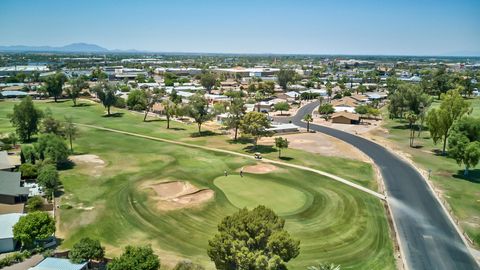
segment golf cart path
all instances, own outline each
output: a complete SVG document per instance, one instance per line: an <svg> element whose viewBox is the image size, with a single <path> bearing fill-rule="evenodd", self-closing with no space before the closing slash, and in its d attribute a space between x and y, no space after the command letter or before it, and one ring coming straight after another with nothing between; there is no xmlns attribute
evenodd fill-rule
<svg viewBox="0 0 480 270"><path fill-rule="evenodd" d="M264 158L259 160L254 158L253 155L250 155L228 150L204 146L181 142L173 140L166 139L130 132L114 129L99 126L84 124L76 123L74 124L78 126L96 129L106 131L127 135L151 140L159 141L167 143L174 144L186 147L195 148L216 152L239 156L246 158L253 159L262 162L274 164L298 169L315 173L329 178L374 196L382 200L386 200L386 196L355 183L330 173L308 167L274 160L266 159Z"/></svg>
<svg viewBox="0 0 480 270"><path fill-rule="evenodd" d="M480 269L478 263L473 257L466 239L445 208L431 188L430 183L421 175L417 169L403 159L377 143L356 135L324 126L310 123L310 129L332 136L351 144L369 156L380 170L385 186L386 200L391 210L401 252L407 269L423 269L427 270L434 269L462 269L469 270ZM319 104L318 100L301 107L293 117L284 121L291 120L293 124L303 128L308 125L301 120L306 114L310 114Z"/></svg>

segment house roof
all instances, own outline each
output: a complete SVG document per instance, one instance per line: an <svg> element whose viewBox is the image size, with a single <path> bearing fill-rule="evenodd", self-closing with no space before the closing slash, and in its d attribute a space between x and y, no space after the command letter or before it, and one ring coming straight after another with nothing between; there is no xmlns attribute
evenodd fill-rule
<svg viewBox="0 0 480 270"><path fill-rule="evenodd" d="M18 221L23 214L19 213L8 213L10 214L6 214L0 215L0 239L4 239L13 238L13 227Z"/></svg>
<svg viewBox="0 0 480 270"><path fill-rule="evenodd" d="M0 170L9 169L16 167L11 163L11 162L6 151L0 151Z"/></svg>
<svg viewBox="0 0 480 270"><path fill-rule="evenodd" d="M342 117L350 119L350 120L359 121L360 118L359 115L353 113L342 111L343 112L339 112L333 113L331 117L333 118Z"/></svg>
<svg viewBox="0 0 480 270"><path fill-rule="evenodd" d="M19 172L14 172L0 171L0 194L5 195L15 196L24 195L28 195L30 190L26 187L21 187L20 184L21 173Z"/></svg>
<svg viewBox="0 0 480 270"><path fill-rule="evenodd" d="M340 106L351 107L355 107L358 105L356 100L352 98L347 96L337 100L333 100L332 103L333 106L335 107Z"/></svg>
<svg viewBox="0 0 480 270"><path fill-rule="evenodd" d="M80 270L84 269L88 262L77 264L71 262L67 259L48 257L34 267L29 269L32 270Z"/></svg>

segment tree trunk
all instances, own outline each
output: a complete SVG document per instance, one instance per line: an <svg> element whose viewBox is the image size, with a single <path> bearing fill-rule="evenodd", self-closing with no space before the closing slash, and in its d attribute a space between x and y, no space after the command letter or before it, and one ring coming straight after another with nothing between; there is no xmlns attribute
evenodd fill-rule
<svg viewBox="0 0 480 270"><path fill-rule="evenodd" d="M167 118L167 129L171 128L170 127L169 122L170 124L170 116L165 117Z"/></svg>
<svg viewBox="0 0 480 270"><path fill-rule="evenodd" d="M279 159L281 156L281 149L279 147L278 154Z"/></svg>
<svg viewBox="0 0 480 270"><path fill-rule="evenodd" d="M469 168L470 167L466 166L464 172L464 176L467 176L469 172Z"/></svg>
<svg viewBox="0 0 480 270"><path fill-rule="evenodd" d="M146 109L145 112L143 122L145 122L149 111Z"/></svg>
<svg viewBox="0 0 480 270"><path fill-rule="evenodd" d="M307 132L309 132L309 122L307 120Z"/></svg>
<svg viewBox="0 0 480 270"><path fill-rule="evenodd" d="M445 135L444 133L444 138L443 147L442 154L445 155L446 155L446 146L448 133L446 133Z"/></svg>
<svg viewBox="0 0 480 270"><path fill-rule="evenodd" d="M54 100L55 104L57 101L57 97L58 96L54 95Z"/></svg>
<svg viewBox="0 0 480 270"><path fill-rule="evenodd" d="M110 115L110 106L107 106L107 115L111 116Z"/></svg>
<svg viewBox="0 0 480 270"><path fill-rule="evenodd" d="M198 132L200 136L201 133L201 123L198 123Z"/></svg>
<svg viewBox="0 0 480 270"><path fill-rule="evenodd" d="M72 98L74 108L75 107L77 106L76 102L76 98Z"/></svg>
<svg viewBox="0 0 480 270"><path fill-rule="evenodd" d="M235 127L234 140L236 141L237 140L238 130L238 126Z"/></svg>
<svg viewBox="0 0 480 270"><path fill-rule="evenodd" d="M69 135L69 138L71 151L73 154L73 148L72 139L72 135Z"/></svg>

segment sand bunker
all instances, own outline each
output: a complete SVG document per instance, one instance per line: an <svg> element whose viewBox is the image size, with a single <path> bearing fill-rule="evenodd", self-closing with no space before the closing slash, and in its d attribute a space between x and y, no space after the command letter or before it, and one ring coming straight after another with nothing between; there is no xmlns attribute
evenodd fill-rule
<svg viewBox="0 0 480 270"><path fill-rule="evenodd" d="M81 164L87 165L89 167L89 171L93 176L97 176L97 177L101 175L101 172L105 165L105 162L96 155L90 154L85 154L83 155L78 155L70 156L69 159L76 164L80 165Z"/></svg>
<svg viewBox="0 0 480 270"><path fill-rule="evenodd" d="M154 200L158 201L157 205L158 209L163 210L172 210L191 207L198 206L214 197L214 192L209 189L200 189L194 186L188 182L182 181L169 181L171 182L153 183L148 183L143 185L144 188L152 189L155 193Z"/></svg>
<svg viewBox="0 0 480 270"><path fill-rule="evenodd" d="M90 154L85 154L83 155L78 155L70 156L69 159L74 162L77 163L87 163L99 165L103 165L106 163L96 155Z"/></svg>
<svg viewBox="0 0 480 270"><path fill-rule="evenodd" d="M272 172L278 170L279 168L271 164L265 163L260 163L260 164L249 166L247 166L243 168L243 172L247 173L260 174L264 174Z"/></svg>

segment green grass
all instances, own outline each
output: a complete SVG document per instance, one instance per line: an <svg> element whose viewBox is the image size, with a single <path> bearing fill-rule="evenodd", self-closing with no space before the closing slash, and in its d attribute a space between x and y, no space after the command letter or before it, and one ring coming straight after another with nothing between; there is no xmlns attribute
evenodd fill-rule
<svg viewBox="0 0 480 270"><path fill-rule="evenodd" d="M300 190L295 186L290 187L279 181L274 181L270 178L267 178L262 175L246 174L242 178L238 175L221 176L215 179L214 184L224 192L228 200L235 206L239 208L246 207L250 209L260 205L264 205L272 209L277 213L283 215L290 214L310 205L312 196L304 191ZM308 205L307 200L310 202Z"/></svg>
<svg viewBox="0 0 480 270"><path fill-rule="evenodd" d="M229 155L185 147L119 134L87 128L80 128L80 135L74 144L76 154L88 153L97 155L106 162L106 166L101 169L79 164L72 169L61 171L61 178L65 191L60 204L71 205L72 209L60 208L59 235L66 238L61 247L68 248L81 238L87 236L100 239L105 246L108 256L118 255L124 246L130 244L150 244L161 257L163 264L171 265L180 258L188 258L213 270L213 265L206 254L208 241L215 233L219 222L227 215L234 213L240 207L263 203L272 205L286 221L286 229L301 242L300 256L289 263L289 269L303 269L318 262L333 262L342 265L342 269L395 269L395 264L389 230L382 203L375 197L314 173L288 168L268 174L256 175L247 174L243 179L231 174L226 184L223 178L223 170L235 171L242 167L254 164L253 160ZM76 121L125 130L155 136L226 148L245 153L248 145L228 143L226 136L213 136L193 138L189 135L195 131L195 126L176 123L172 124L178 130L165 130L163 121L143 123L140 115L127 112L120 118L102 118L103 109L96 105L72 108L68 102L57 104L41 102L36 104L43 108L48 106L56 116L74 115ZM177 180L188 181L200 188L210 188L216 193L214 199L199 208L163 212L158 210L149 195L150 191L139 188L143 182L153 181ZM288 149L284 154L292 159L288 162L310 165L333 172L350 179L357 179L367 186L375 185L370 165L343 159L333 159ZM11 110L12 102L0 103L0 116ZM0 117L0 127L7 127L6 119ZM276 154L267 149L265 155L273 158ZM247 181L247 185L239 185L241 181ZM345 172L346 166L353 166Z"/></svg>
<svg viewBox="0 0 480 270"><path fill-rule="evenodd" d="M47 108L52 112L53 116L63 120L65 116L73 118L74 122L93 125L154 136L161 138L186 142L199 145L206 145L243 153L261 152L266 157L272 159L279 160L275 148L268 146L261 146L252 152L250 141L242 140L235 142L231 141L228 136L217 134L210 136L205 136L197 137L192 135L197 132L197 128L195 124L186 124L173 121L170 122L171 129L166 129L166 121L156 118L149 118L150 122L143 122L143 114L136 113L121 109L112 108L112 113L118 113L119 117L105 117L105 111L103 107L85 100L81 100L78 102L84 106L72 107L72 101L66 101L58 103L51 101L36 101L34 105L43 110ZM374 177L374 173L371 165L366 163L354 160L334 157L327 157L316 154L294 149L289 149L282 151L287 160L281 160L301 165L309 166L313 168L335 174L344 178L373 190L377 190L377 185L376 181L371 181ZM0 117L5 117L12 112L13 105L18 101L0 101ZM3 125L0 121L0 128L4 128L14 131L6 120Z"/></svg>
<svg viewBox="0 0 480 270"><path fill-rule="evenodd" d="M426 170L432 169L431 179L437 190L442 191L442 196L449 204L453 212L455 217L459 220L462 227L473 241L476 247L480 247L480 165L471 171L469 176L463 177L463 166L459 166L453 159L438 154L442 147L441 143L434 145L427 131L422 132L420 138L415 138L415 144L418 148L410 148L408 136L409 131L407 127L408 123L403 120L392 120L385 117L384 127L388 129L389 132L386 138L394 143L397 148L411 156L414 162L422 168ZM480 98L468 100L471 102L473 110L472 115L476 117L480 117ZM433 105L438 107L438 101Z"/></svg>

